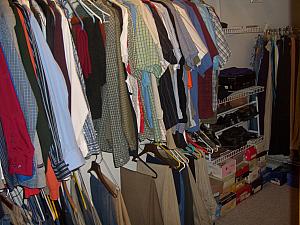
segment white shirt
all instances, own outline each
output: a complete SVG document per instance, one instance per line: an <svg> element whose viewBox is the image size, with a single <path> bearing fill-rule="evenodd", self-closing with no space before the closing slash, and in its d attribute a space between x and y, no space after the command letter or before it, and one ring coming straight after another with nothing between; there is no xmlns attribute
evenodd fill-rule
<svg viewBox="0 0 300 225"><path fill-rule="evenodd" d="M88 149L86 141L83 132L83 127L87 117L89 111L86 100L84 95L76 68L76 61L75 61L72 43L72 38L69 26L68 25L68 21L63 12L59 8L58 10L62 16L61 21L64 49L67 69L69 77L71 89L71 117L73 125L75 135L77 143L84 157L88 155Z"/></svg>
<svg viewBox="0 0 300 225"><path fill-rule="evenodd" d="M34 14L30 14L30 22L33 34L34 34L44 70L47 83L49 89L49 93L55 116L56 123L61 144L63 156L65 162L68 166L69 170L73 170L83 165L85 162L81 152L78 147L77 144L73 127L71 118L68 107L68 94L67 89L63 75L51 52L47 43L40 28L38 23L33 15Z"/></svg>

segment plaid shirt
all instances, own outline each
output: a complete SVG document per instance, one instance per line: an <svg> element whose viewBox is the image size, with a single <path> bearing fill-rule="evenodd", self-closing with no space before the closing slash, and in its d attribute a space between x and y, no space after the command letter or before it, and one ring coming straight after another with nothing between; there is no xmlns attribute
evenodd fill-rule
<svg viewBox="0 0 300 225"><path fill-rule="evenodd" d="M209 6L207 6L207 8L211 16L211 18L213 25L215 29L216 39L216 46L219 53L220 61L220 66L222 69L229 59L230 55L231 57L231 52L229 48L229 46L225 38L224 32L223 32L221 24L219 19L213 8Z"/></svg>

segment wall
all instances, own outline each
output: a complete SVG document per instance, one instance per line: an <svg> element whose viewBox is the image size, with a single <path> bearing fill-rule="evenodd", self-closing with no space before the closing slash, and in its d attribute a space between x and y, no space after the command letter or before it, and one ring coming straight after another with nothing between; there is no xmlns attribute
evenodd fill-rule
<svg viewBox="0 0 300 225"><path fill-rule="evenodd" d="M274 28L286 26L291 24L291 0L253 0L258 2L256 3L251 3L250 0L216 0L214 4L219 4L218 9L219 7L220 17L221 21L227 23L229 27L237 26L258 25L264 28L267 25ZM251 60L251 55L255 42L256 38L258 34L237 34L233 35L226 35L229 44L232 51L232 56L226 67L236 66L239 67L249 67ZM299 4L300 0L293 0Z"/></svg>

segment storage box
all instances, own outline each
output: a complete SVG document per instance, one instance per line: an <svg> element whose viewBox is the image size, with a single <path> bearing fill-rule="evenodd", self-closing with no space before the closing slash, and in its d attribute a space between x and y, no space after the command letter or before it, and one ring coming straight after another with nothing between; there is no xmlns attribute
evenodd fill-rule
<svg viewBox="0 0 300 225"><path fill-rule="evenodd" d="M235 193L236 191L236 185L234 182L234 184L224 189L223 190L222 195L221 193L220 198L222 198L226 196L231 193Z"/></svg>
<svg viewBox="0 0 300 225"><path fill-rule="evenodd" d="M245 185L241 187L241 188L236 191L236 204L238 204L245 200L246 199L251 195L251 186L249 184L245 184Z"/></svg>
<svg viewBox="0 0 300 225"><path fill-rule="evenodd" d="M254 194L260 191L263 187L263 181L262 177L260 177L254 181L250 184L251 186L251 194Z"/></svg>
<svg viewBox="0 0 300 225"><path fill-rule="evenodd" d="M235 175L236 177L237 178L244 175L245 173L249 172L249 164L247 162L243 162L237 165L237 166Z"/></svg>
<svg viewBox="0 0 300 225"><path fill-rule="evenodd" d="M231 174L228 176L224 178L223 179L223 190L233 185L234 183L235 185L235 174L233 174L235 173Z"/></svg>
<svg viewBox="0 0 300 225"><path fill-rule="evenodd" d="M215 165L211 163L207 164L209 165L208 170L209 168L209 174L213 175L215 177L222 179L227 176L231 174L236 172L236 160L232 159L228 159L222 163Z"/></svg>
<svg viewBox="0 0 300 225"><path fill-rule="evenodd" d="M236 194L234 193L229 193L229 194L221 199L220 198L221 211L221 215L223 216L236 207Z"/></svg>
<svg viewBox="0 0 300 225"><path fill-rule="evenodd" d="M237 180L235 186L236 184L236 190L240 189L242 187L246 184L246 178L243 178L243 179L237 182Z"/></svg>
<svg viewBox="0 0 300 225"><path fill-rule="evenodd" d="M255 147L253 146L245 150L245 160L250 161L254 159L255 159L256 155L257 155L257 151Z"/></svg>
<svg viewBox="0 0 300 225"><path fill-rule="evenodd" d="M263 185L266 183L270 181L271 177L271 175L272 169L268 167L266 167L265 170L261 170L260 173L260 175L262 179Z"/></svg>
<svg viewBox="0 0 300 225"><path fill-rule="evenodd" d="M270 182L272 183L280 186L286 183L287 181L287 174L289 171L290 170L285 167L281 166L272 171L270 176L271 176Z"/></svg>
<svg viewBox="0 0 300 225"><path fill-rule="evenodd" d="M248 161L249 163L249 171L253 171L254 169L259 167L258 164L258 159L254 159L250 161Z"/></svg>
<svg viewBox="0 0 300 225"><path fill-rule="evenodd" d="M260 175L260 171L259 168L255 168L252 172L251 170L250 172L247 178L246 177L246 182L249 184L256 180Z"/></svg>
<svg viewBox="0 0 300 225"><path fill-rule="evenodd" d="M220 195L223 191L223 181L217 178L210 176L210 181L212 192L215 195L213 196L217 196Z"/></svg>

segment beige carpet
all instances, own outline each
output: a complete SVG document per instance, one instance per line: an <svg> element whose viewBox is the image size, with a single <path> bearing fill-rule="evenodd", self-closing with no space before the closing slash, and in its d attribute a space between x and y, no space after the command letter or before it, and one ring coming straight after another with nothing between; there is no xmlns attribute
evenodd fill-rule
<svg viewBox="0 0 300 225"><path fill-rule="evenodd" d="M270 183L267 183L261 191L252 196L251 196L240 204L233 210L223 217L216 221L216 225L299 225L297 218L299 218L298 189L290 187L286 185L282 186L278 186Z"/></svg>

